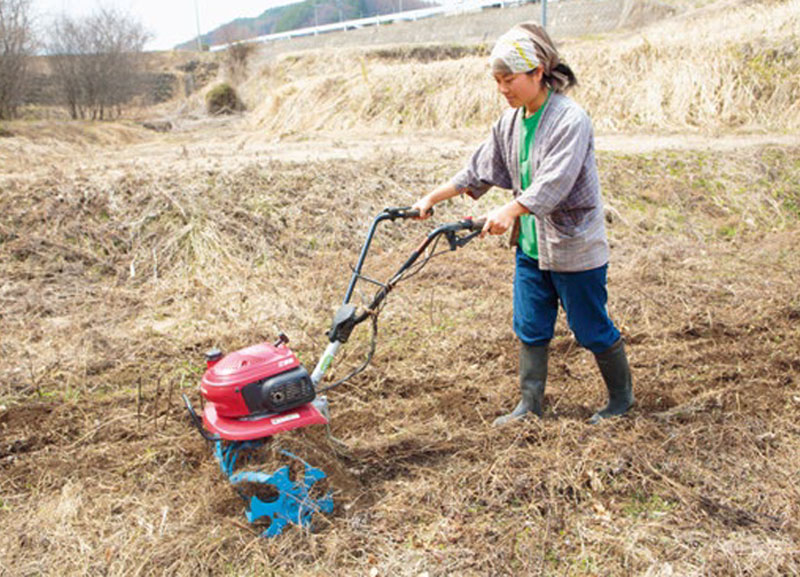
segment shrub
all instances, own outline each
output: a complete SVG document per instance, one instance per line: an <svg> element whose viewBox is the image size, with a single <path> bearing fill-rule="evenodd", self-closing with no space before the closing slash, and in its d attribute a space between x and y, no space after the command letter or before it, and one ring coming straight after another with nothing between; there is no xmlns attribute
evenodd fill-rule
<svg viewBox="0 0 800 577"><path fill-rule="evenodd" d="M206 95L206 105L208 113L213 115L226 114L230 114L236 111L245 109L239 98L235 90L229 83L220 83L213 87Z"/></svg>

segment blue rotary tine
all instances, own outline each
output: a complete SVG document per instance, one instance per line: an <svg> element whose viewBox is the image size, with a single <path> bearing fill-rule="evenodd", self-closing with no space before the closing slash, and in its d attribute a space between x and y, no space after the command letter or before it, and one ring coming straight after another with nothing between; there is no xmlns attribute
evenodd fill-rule
<svg viewBox="0 0 800 577"><path fill-rule="evenodd" d="M255 449L262 445L263 441L254 441L232 442L225 444L221 441L216 441L215 446L215 455L222 471L229 478L233 473L238 456L240 451L244 450Z"/></svg>
<svg viewBox="0 0 800 577"><path fill-rule="evenodd" d="M255 496L245 498L248 508L246 515L249 522L253 523L266 516L270 519L270 525L261 535L268 537L278 536L289 522L305 527L310 525L314 512L332 513L333 509L333 499L330 492L318 499L311 498L309 492L313 485L327 476L323 471L310 465L292 453L282 450L283 454L302 463L304 467L303 479L294 482L290 479L288 466L281 467L271 474L255 471L234 472L239 451L260 446L262 441L231 442L224 445L221 441L216 441L215 454L223 472L234 486L244 482L273 486L278 492L277 498L267 503Z"/></svg>

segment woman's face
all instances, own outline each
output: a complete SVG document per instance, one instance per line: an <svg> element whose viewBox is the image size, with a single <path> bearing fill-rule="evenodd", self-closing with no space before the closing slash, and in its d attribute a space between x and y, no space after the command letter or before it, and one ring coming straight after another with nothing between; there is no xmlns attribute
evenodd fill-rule
<svg viewBox="0 0 800 577"><path fill-rule="evenodd" d="M510 73L504 74L498 73L494 75L499 91L505 97L511 107L516 108L527 105L539 98L543 92L542 81L542 68L538 67L531 73Z"/></svg>

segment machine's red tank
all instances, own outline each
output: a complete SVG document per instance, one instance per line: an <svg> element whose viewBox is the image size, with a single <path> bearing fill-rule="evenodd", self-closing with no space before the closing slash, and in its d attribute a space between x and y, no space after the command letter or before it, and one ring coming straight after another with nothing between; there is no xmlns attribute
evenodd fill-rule
<svg viewBox="0 0 800 577"><path fill-rule="evenodd" d="M214 404L216 414L221 417L242 417L250 413L241 392L244 386L298 367L300 363L292 351L287 346L277 346L265 342L226 355L216 362L210 362L201 382L201 394L209 402Z"/></svg>

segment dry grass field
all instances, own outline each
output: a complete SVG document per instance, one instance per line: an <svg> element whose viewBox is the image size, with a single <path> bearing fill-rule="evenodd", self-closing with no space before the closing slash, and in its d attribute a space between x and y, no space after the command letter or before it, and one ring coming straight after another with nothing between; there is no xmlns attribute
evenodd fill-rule
<svg viewBox="0 0 800 577"><path fill-rule="evenodd" d="M592 116L596 129L606 132L649 131L716 134L733 131L797 133L800 128L800 1L754 2L724 0L642 29L563 41L559 52L577 73L580 84L573 94ZM396 131L472 129L487 127L505 106L498 98L484 62L491 46L444 46L435 50L421 46L400 46L363 50L355 49L286 55L255 73L243 87L257 127L281 132L358 128L365 125Z"/></svg>
<svg viewBox="0 0 800 577"><path fill-rule="evenodd" d="M630 416L593 426L585 423L606 395L591 355L576 345L561 315L553 344L544 418L496 430L489 423L516 402L517 343L510 327L513 254L495 237L439 257L392 294L381 316L377 352L370 368L330 394L333 433L347 448L330 443L321 427L284 434L261 456L268 471L281 461L273 449L287 448L328 473L336 504L333 514L317 517L311 531L291 528L274 540L262 539L244 518L242 502L221 475L207 443L190 427L179 399L182 392L197 400L204 351L214 346L230 351L286 332L306 366L315 364L370 220L385 205L406 205L459 169L501 107L481 66L480 48L413 60L413 49L401 47L336 55L304 53L257 65L240 89L251 111L233 118L200 119L197 99L148 112L174 116L175 131L157 135L132 122L94 125L48 121L8 123L0 140L0 545L0 575L515 575L800 575L800 206L800 143L791 134L800 124L797 75L768 73L757 83L742 75L764 54L778 54L768 65L797 71L798 2L716 3L648 30L566 42L583 85L573 96L592 112L601 142L615 136L598 154L612 253L609 274L610 312L627 339L638 403ZM433 225L430 221L388 224L379 234L367 265L369 277L388 277ZM483 213L508 195L496 189L476 203L459 198L438 210L435 223ZM354 334L332 371L336 378L361 362L370 340L365 329ZM723 56L754 50L752 59L708 55L713 42ZM688 102L677 102L678 86L691 88ZM600 53L610 59L606 68L591 70ZM602 92L600 82L628 77ZM760 38L767 23L778 32Z"/></svg>

